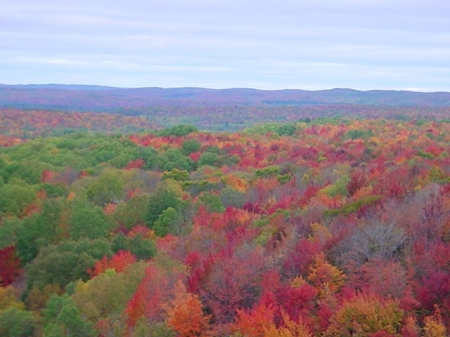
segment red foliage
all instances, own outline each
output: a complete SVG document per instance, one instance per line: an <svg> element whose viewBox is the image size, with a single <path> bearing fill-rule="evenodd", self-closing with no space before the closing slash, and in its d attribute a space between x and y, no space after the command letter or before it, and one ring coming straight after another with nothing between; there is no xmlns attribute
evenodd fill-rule
<svg viewBox="0 0 450 337"><path fill-rule="evenodd" d="M143 159L139 158L133 161L130 161L125 168L125 170L140 169L144 166L145 163Z"/></svg>
<svg viewBox="0 0 450 337"><path fill-rule="evenodd" d="M109 269L113 269L118 273L123 272L126 267L136 262L137 260L135 256L128 251L124 250L120 250L109 259L106 255L100 260L96 262L93 268L88 271L91 277L94 277L103 273Z"/></svg>
<svg viewBox="0 0 450 337"><path fill-rule="evenodd" d="M178 280L182 280L182 273L176 270L168 270L154 264L150 264L146 270L146 275L140 283L136 292L127 305L125 311L127 318L127 325L133 328L140 317L144 317L153 322L163 321L165 314L164 306L174 297L175 291L175 286Z"/></svg>
<svg viewBox="0 0 450 337"><path fill-rule="evenodd" d="M301 239L297 244L294 250L287 255L283 264L282 270L283 274L289 278L293 278L299 275L306 276L309 267L313 260L316 255L322 251L323 245L318 241L313 241L305 239Z"/></svg>
<svg viewBox="0 0 450 337"><path fill-rule="evenodd" d="M3 287L5 287L11 284L19 274L21 270L20 268L21 264L20 260L17 256L15 252L15 246L10 246L0 250L0 281Z"/></svg>

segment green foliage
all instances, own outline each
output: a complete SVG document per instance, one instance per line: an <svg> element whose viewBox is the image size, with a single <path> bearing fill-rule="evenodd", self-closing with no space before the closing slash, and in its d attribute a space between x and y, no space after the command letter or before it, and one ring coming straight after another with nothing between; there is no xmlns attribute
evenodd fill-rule
<svg viewBox="0 0 450 337"><path fill-rule="evenodd" d="M46 307L43 311L44 317L43 317L46 324L44 330L44 337L59 337L63 336L68 337L77 337L81 336L90 337L95 337L96 335L95 329L93 323L87 321L82 318L81 314L74 301L66 295L59 296L57 295L52 295L48 301Z"/></svg>
<svg viewBox="0 0 450 337"><path fill-rule="evenodd" d="M17 236L22 230L23 224L23 220L13 217L9 218L1 219L0 226L0 249L2 249L12 245L16 244L17 240Z"/></svg>
<svg viewBox="0 0 450 337"><path fill-rule="evenodd" d="M216 190L220 189L219 188L219 184L210 182L210 181L203 179L201 180L194 180L184 181L182 184L182 188L193 196L199 195L202 192Z"/></svg>
<svg viewBox="0 0 450 337"><path fill-rule="evenodd" d="M58 199L47 199L42 202L41 211L38 213L24 219L21 227L17 232L17 244L16 246L18 255L23 263L26 264L36 257L41 248L51 243L56 243L61 235L61 231L59 225L61 218L66 206L64 202Z"/></svg>
<svg viewBox="0 0 450 337"><path fill-rule="evenodd" d="M123 226L128 229L130 229L135 226L139 224L145 224L146 210L149 200L148 195L135 195L130 199L126 202L122 201L118 204L113 214L109 216L110 221L116 225L113 227Z"/></svg>
<svg viewBox="0 0 450 337"><path fill-rule="evenodd" d="M46 169L51 169L51 166L44 163L40 160L36 159L31 159L29 160L24 160L18 163L14 173L11 174L9 179L16 178L22 180L31 185L41 183L42 172Z"/></svg>
<svg viewBox="0 0 450 337"><path fill-rule="evenodd" d="M173 127L165 129L159 132L158 134L162 136L186 136L191 133L195 132L199 132L197 128L191 125L181 124L182 125L177 125Z"/></svg>
<svg viewBox="0 0 450 337"><path fill-rule="evenodd" d="M160 188L150 197L147 209L146 219L146 223L149 228L153 228L156 222L159 217L164 211L170 207L176 210L180 209L182 205L182 201L176 193L167 188Z"/></svg>
<svg viewBox="0 0 450 337"><path fill-rule="evenodd" d="M281 174L283 175L279 174L281 175L277 175L277 179L280 184L284 184L288 182L292 179L292 176L289 174Z"/></svg>
<svg viewBox="0 0 450 337"><path fill-rule="evenodd" d="M136 235L129 240L129 249L131 253L139 259L143 260L147 260L156 255L157 250L154 241L150 239L145 238L141 235Z"/></svg>
<svg viewBox="0 0 450 337"><path fill-rule="evenodd" d="M373 130L369 129L365 130L351 130L347 131L345 135L344 134L344 139L364 139L366 140L373 136Z"/></svg>
<svg viewBox="0 0 450 337"><path fill-rule="evenodd" d="M45 192L48 198L52 198L63 197L67 194L67 190L63 184L62 184L61 184L41 183L39 186L40 190L46 191Z"/></svg>
<svg viewBox="0 0 450 337"><path fill-rule="evenodd" d="M192 139L188 140L185 140L182 145L182 152L184 155L188 155L195 152L199 151L202 144L197 140Z"/></svg>
<svg viewBox="0 0 450 337"><path fill-rule="evenodd" d="M156 322L151 322L142 316L138 321L134 329L131 333L130 337L174 337L177 335L175 331L169 327L166 323Z"/></svg>
<svg viewBox="0 0 450 337"><path fill-rule="evenodd" d="M216 212L221 213L226 210L225 209L224 205L223 207L222 201L219 195L210 193L204 193L200 196L199 201L203 204L204 204L209 212Z"/></svg>
<svg viewBox="0 0 450 337"><path fill-rule="evenodd" d="M106 169L101 172L99 176L90 183L87 187L86 192L88 200L99 206L103 206L108 203L117 201L121 199L123 192L124 187L124 183L121 172L122 171L110 169Z"/></svg>
<svg viewBox="0 0 450 337"><path fill-rule="evenodd" d="M38 323L33 313L22 310L14 307L10 307L0 313L0 336L5 337L29 337L36 336L38 328Z"/></svg>
<svg viewBox="0 0 450 337"><path fill-rule="evenodd" d="M345 204L344 206L338 209L330 209L325 211L324 214L325 217L331 217L339 215L347 215L351 213L357 212L362 206L365 206L374 204L379 200L383 197L382 196L376 195L368 195L370 196L365 196L360 199L356 201Z"/></svg>
<svg viewBox="0 0 450 337"><path fill-rule="evenodd" d="M277 123L266 123L268 124L263 124L254 126L244 129L245 132L251 134L260 134L275 133L281 136L293 136L296 130L296 124L294 123L281 124Z"/></svg>
<svg viewBox="0 0 450 337"><path fill-rule="evenodd" d="M242 207L242 206L246 201L246 194L238 191L228 186L227 186L221 190L220 194L220 198L224 207L226 208L230 206L238 208Z"/></svg>
<svg viewBox="0 0 450 337"><path fill-rule="evenodd" d="M121 250L127 250L131 252L137 259L142 260L147 260L156 255L156 246L153 240L144 237L140 234L135 235L131 237L128 237L121 233L119 233L113 238L111 248L115 254L116 253Z"/></svg>
<svg viewBox="0 0 450 337"><path fill-rule="evenodd" d="M103 273L86 282L78 281L75 288L75 292L72 297L77 306L82 314L90 320L95 322L101 319L119 316L123 311L127 303L131 298L135 292L138 285L144 276L147 264L143 262L139 262L129 266L121 273Z"/></svg>
<svg viewBox="0 0 450 337"><path fill-rule="evenodd" d="M160 214L154 223L153 228L157 236L163 237L170 233L174 234L178 234L178 230L180 227L180 220L181 222L180 216L176 209L172 208L173 207L168 207Z"/></svg>
<svg viewBox="0 0 450 337"><path fill-rule="evenodd" d="M170 148L158 156L157 161L157 166L163 171L169 171L173 169L177 169L182 170L189 171L192 169L193 161L188 157L184 156L180 150L174 148Z"/></svg>
<svg viewBox="0 0 450 337"><path fill-rule="evenodd" d="M295 124L284 124L279 126L276 132L281 136L283 136L288 135L286 136L291 136L295 133L296 129Z"/></svg>
<svg viewBox="0 0 450 337"><path fill-rule="evenodd" d="M7 184L3 186L0 190L0 214L2 213L5 215L16 216L20 216L25 208L27 206L33 202L36 198L36 191L30 186L25 183L16 180L12 180Z"/></svg>
<svg viewBox="0 0 450 337"><path fill-rule="evenodd" d="M349 175L344 175L340 177L332 184L322 189L319 193L329 195L327 196L334 197L338 195L343 196L347 196L348 194L348 189L347 187L350 181L350 179Z"/></svg>
<svg viewBox="0 0 450 337"><path fill-rule="evenodd" d="M163 180L172 179L176 181L183 182L190 180L190 177L188 172L184 170L174 169L170 170L172 171L164 172L161 178L161 180Z"/></svg>
<svg viewBox="0 0 450 337"><path fill-rule="evenodd" d="M83 238L96 239L105 237L111 227L102 209L96 206L92 206L91 204L83 202L78 202L73 205L70 216L70 224L69 231L71 238L77 240Z"/></svg>
<svg viewBox="0 0 450 337"><path fill-rule="evenodd" d="M94 263L105 255L112 256L112 251L109 242L103 239L93 240L82 239L78 241L64 241L56 245L51 245L43 248L35 259L26 267L26 271L29 282L29 290L34 286L42 288L48 284L59 284L62 288L72 281L80 279L85 281L88 277L87 270L93 267Z"/></svg>
<svg viewBox="0 0 450 337"><path fill-rule="evenodd" d="M429 159L433 159L436 157L433 154L422 150L418 150L420 151L417 151L417 155L422 158Z"/></svg>
<svg viewBox="0 0 450 337"><path fill-rule="evenodd" d="M271 177L280 174L280 167L278 166L272 165L274 166L268 166L261 169L256 170L255 175L255 176L260 178L265 177Z"/></svg>
<svg viewBox="0 0 450 337"><path fill-rule="evenodd" d="M139 148L138 146L138 152L137 157L143 159L145 163L143 167L145 169L150 169L154 168L157 164L158 153L157 152L152 146L144 147L140 146Z"/></svg>
<svg viewBox="0 0 450 337"><path fill-rule="evenodd" d="M200 157L198 161L198 165L201 166L214 166L218 163L218 159L219 159L216 153L210 152L204 152Z"/></svg>

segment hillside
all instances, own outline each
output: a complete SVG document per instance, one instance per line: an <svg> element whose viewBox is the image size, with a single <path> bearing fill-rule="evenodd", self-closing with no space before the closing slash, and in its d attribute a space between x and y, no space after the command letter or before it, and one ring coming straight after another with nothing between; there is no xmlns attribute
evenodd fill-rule
<svg viewBox="0 0 450 337"><path fill-rule="evenodd" d="M421 92L376 90L368 91L360 91L349 89L336 89L315 91L297 90L262 90L238 88L234 89L178 88L135 88L129 89L97 86L67 85L0 85L0 107L17 107L21 105L34 108L49 108L54 107L72 110L76 108L83 109L106 110L113 109L158 106L181 106L198 105L219 106L246 105L250 106L281 105L293 105L297 106L333 104L380 105L389 106L450 106L450 93L444 92L425 93Z"/></svg>
<svg viewBox="0 0 450 337"><path fill-rule="evenodd" d="M427 93L400 91L359 91L348 89L337 89L317 91L291 90L270 91L250 89L244 89L162 88L142 88L130 89L94 86L66 85L32 85L20 86L0 85L0 108L9 108L19 110L39 110L85 112L98 112L118 114L130 116L142 116L152 123L167 127L185 123L194 125L200 129L218 131L229 131L238 130L258 123L296 121L302 118L349 116L377 118L414 118L441 119L450 116L450 92Z"/></svg>

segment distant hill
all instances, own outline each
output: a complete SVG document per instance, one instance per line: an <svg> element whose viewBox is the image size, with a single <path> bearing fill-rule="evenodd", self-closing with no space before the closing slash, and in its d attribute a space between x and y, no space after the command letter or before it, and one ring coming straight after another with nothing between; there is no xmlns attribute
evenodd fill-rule
<svg viewBox="0 0 450 337"><path fill-rule="evenodd" d="M306 117L313 118L327 116L359 115L375 117L389 117L403 115L418 117L435 117L440 118L450 116L450 92L425 93L421 92L373 90L369 91L360 91L349 89L336 89L315 91L297 90L262 90L238 88L234 89L176 88L122 88L82 85L67 85L49 84L47 85L0 85L0 108L81 112L102 112L133 116L142 116L163 126L185 123L193 124L203 129L220 130L233 130L261 122L272 122L293 121Z"/></svg>
<svg viewBox="0 0 450 337"><path fill-rule="evenodd" d="M286 105L302 106L307 105L344 104L378 105L391 106L450 106L450 92L435 92L431 93L404 91L390 91L382 90L360 91L349 89L336 89L315 91L293 90L222 89L188 88L136 88L130 89L98 86L78 85L64 85L50 84L48 85L0 85L0 107L18 107L74 110L104 110L157 106L181 106L204 105L214 106L245 105L259 106Z"/></svg>

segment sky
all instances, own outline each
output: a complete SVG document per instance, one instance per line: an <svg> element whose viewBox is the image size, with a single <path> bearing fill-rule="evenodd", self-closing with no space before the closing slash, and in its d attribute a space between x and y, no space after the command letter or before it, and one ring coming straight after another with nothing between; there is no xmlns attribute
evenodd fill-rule
<svg viewBox="0 0 450 337"><path fill-rule="evenodd" d="M185 0L77 0L73 1L51 0L0 0L0 84L84 84L120 87L178 87L288 89L318 90L336 88L351 88L359 90L383 89L425 91L450 91L450 0Z"/></svg>

